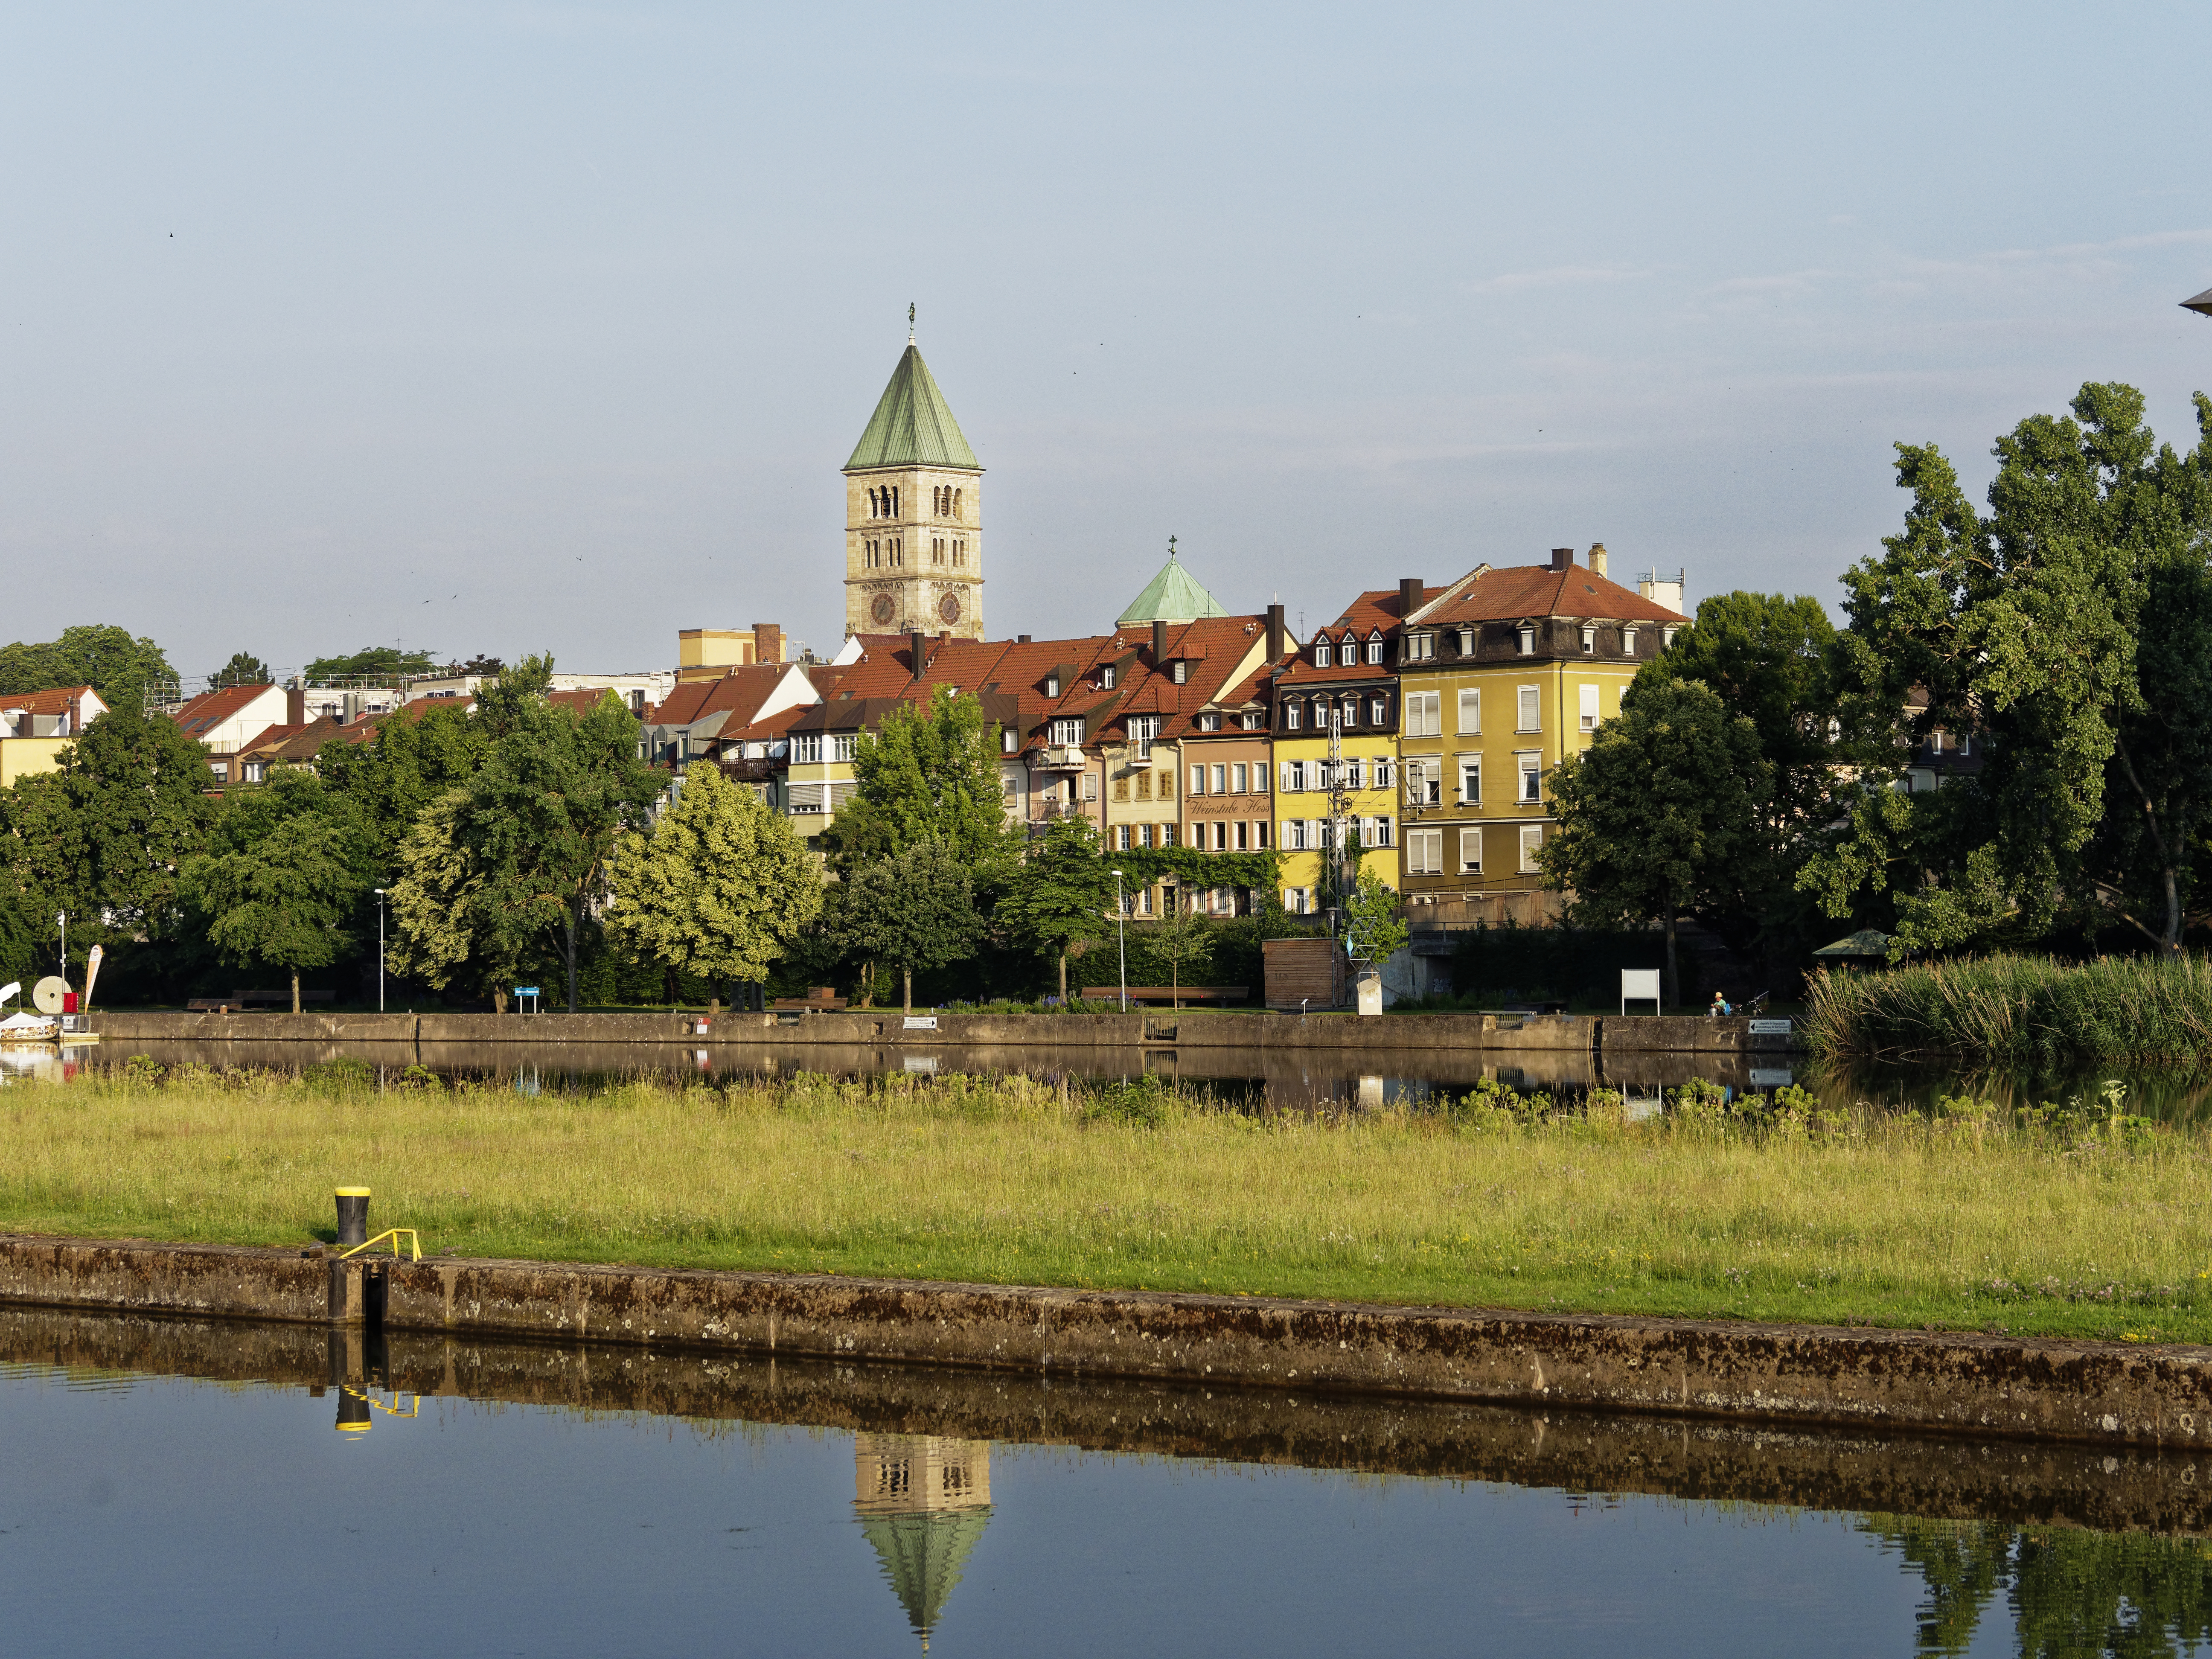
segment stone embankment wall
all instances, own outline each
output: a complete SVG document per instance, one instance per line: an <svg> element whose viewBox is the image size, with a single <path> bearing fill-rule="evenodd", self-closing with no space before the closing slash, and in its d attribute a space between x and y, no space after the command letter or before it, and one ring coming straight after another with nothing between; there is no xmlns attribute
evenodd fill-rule
<svg viewBox="0 0 2212 1659"><path fill-rule="evenodd" d="M711 1045L767 1043L858 1047L1002 1046L1018 1048L1230 1048L1261 1052L1387 1050L1402 1056L1453 1051L1734 1054L1789 1048L1790 1037L1752 1035L1750 1020L1696 1016L1612 1017L1478 1014L1295 1017L1182 1012L1037 1015L935 1013L907 1018L896 1011L786 1014L724 1012L709 1021L697 1014L494 1014L183 1013L118 1011L91 1017L104 1042L210 1041L410 1045L668 1043Z"/></svg>
<svg viewBox="0 0 2212 1659"><path fill-rule="evenodd" d="M383 1303L383 1329L988 1369L1051 1378L1117 1377L1169 1383L1415 1397L1537 1408L1595 1409L2143 1446L2212 1445L2212 1349L1479 1310L1413 1309L1243 1297L1065 1290L489 1261L434 1260L375 1267L307 1251L0 1237L0 1302L131 1313L173 1313L349 1326Z"/></svg>
<svg viewBox="0 0 2212 1659"><path fill-rule="evenodd" d="M234 1323L186 1316L100 1314L0 1305L0 1363L194 1377L331 1394L350 1385L416 1395L578 1409L1080 1447L1085 1449L1884 1513L2197 1535L2212 1532L2212 1451L2028 1443L1869 1428L1779 1433L1762 1425L1547 1408L1535 1412L1460 1401L1194 1385L1141 1379L849 1364L812 1358L394 1330L378 1341L362 1330L276 1322Z"/></svg>

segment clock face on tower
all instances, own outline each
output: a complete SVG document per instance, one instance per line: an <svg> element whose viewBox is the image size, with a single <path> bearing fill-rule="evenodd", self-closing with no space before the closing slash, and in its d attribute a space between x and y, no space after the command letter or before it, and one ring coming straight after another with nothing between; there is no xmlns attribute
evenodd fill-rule
<svg viewBox="0 0 2212 1659"><path fill-rule="evenodd" d="M938 606L939 613L943 621L949 624L958 623L961 614L961 601L957 594L947 592L942 597Z"/></svg>
<svg viewBox="0 0 2212 1659"><path fill-rule="evenodd" d="M880 626L889 625L893 618L896 608L892 597L888 594L878 594L873 600L871 608L871 614L875 623Z"/></svg>

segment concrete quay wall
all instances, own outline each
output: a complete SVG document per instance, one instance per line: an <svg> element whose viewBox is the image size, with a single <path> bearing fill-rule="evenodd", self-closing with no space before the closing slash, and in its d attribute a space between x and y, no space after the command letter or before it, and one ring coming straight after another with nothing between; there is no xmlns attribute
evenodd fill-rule
<svg viewBox="0 0 2212 1659"><path fill-rule="evenodd" d="M104 1044L154 1042L461 1044L804 1044L844 1047L995 1046L1029 1048L1230 1048L1261 1051L1376 1051L1412 1055L1449 1051L1735 1054L1789 1048L1790 1038L1753 1036L1749 1019L1683 1016L1620 1018L1563 1015L1439 1014L1377 1017L1256 1015L1167 1011L1046 1015L935 1012L908 1018L896 1011L842 1011L799 1015L725 1012L710 1020L696 1013L539 1014L204 1013L114 1011L91 1017Z"/></svg>
<svg viewBox="0 0 2212 1659"><path fill-rule="evenodd" d="M369 1273L381 1273L384 1330L969 1368L1054 1378L1126 1378L1176 1384L1419 1398L1526 1407L1594 1410L2152 1447L2203 1447L2212 1441L2212 1350L1939 1334L1170 1294L450 1259L374 1267L327 1259L322 1251L0 1236L0 1302L117 1312L358 1325L380 1298L363 1292Z"/></svg>

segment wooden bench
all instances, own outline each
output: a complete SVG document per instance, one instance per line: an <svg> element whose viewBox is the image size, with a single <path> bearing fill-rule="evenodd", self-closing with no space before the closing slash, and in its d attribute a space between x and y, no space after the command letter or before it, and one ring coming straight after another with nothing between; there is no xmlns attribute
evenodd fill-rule
<svg viewBox="0 0 2212 1659"><path fill-rule="evenodd" d="M1241 986L1197 986L1174 988L1131 986L1126 993L1131 1002L1149 1001L1170 1002L1179 998L1184 1003L1197 1002L1236 1003L1248 1000L1249 988ZM1096 987L1085 989L1081 994L1084 1000L1119 1002L1123 992L1117 987Z"/></svg>
<svg viewBox="0 0 2212 1659"><path fill-rule="evenodd" d="M187 1012L228 1014L240 1012L240 1005L234 1000L213 999L195 999L188 1001L185 1006Z"/></svg>

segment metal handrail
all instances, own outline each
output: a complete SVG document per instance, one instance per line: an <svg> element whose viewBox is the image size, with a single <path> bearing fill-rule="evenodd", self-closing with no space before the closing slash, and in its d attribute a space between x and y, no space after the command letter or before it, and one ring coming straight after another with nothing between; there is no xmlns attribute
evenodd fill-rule
<svg viewBox="0 0 2212 1659"><path fill-rule="evenodd" d="M399 1237L404 1234L409 1241L413 1261L419 1262L422 1259L418 1232L412 1228L393 1228L342 1253L339 1260L348 1260L387 1241L391 1241L393 1256L396 1261L400 1255Z"/></svg>

